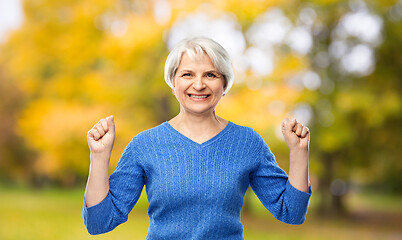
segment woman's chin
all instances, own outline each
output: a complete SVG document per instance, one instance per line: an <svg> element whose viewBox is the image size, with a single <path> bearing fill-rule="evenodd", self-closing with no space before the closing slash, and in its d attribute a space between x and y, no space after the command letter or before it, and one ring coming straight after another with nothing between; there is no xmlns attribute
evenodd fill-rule
<svg viewBox="0 0 402 240"><path fill-rule="evenodd" d="M214 108L196 107L192 107L194 108L187 108L185 109L185 113L197 116L202 116L213 115L215 111L214 112Z"/></svg>

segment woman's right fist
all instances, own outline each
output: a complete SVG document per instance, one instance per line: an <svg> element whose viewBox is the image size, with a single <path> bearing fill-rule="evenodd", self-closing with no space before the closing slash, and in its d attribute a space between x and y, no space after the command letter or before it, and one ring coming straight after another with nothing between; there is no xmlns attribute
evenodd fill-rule
<svg viewBox="0 0 402 240"><path fill-rule="evenodd" d="M114 116L112 115L108 117L100 120L97 124L94 125L92 129L88 131L87 135L87 139L88 143L91 153L105 153L110 154L112 150L114 142L115 136L115 131Z"/></svg>

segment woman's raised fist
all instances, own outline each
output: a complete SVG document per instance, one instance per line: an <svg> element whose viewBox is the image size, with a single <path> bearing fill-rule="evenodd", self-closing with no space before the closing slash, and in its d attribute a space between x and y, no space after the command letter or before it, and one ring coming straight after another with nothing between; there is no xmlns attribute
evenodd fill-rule
<svg viewBox="0 0 402 240"><path fill-rule="evenodd" d="M309 129L301 124L296 119L290 120L287 118L282 121L282 123L281 130L286 142L289 149L290 150L308 150L310 135Z"/></svg>
<svg viewBox="0 0 402 240"><path fill-rule="evenodd" d="M92 129L88 131L87 135L87 139L90 150L92 154L100 154L105 153L110 154L112 150L114 142L115 136L115 131L114 116L112 115L108 117L101 119L98 123L94 125Z"/></svg>

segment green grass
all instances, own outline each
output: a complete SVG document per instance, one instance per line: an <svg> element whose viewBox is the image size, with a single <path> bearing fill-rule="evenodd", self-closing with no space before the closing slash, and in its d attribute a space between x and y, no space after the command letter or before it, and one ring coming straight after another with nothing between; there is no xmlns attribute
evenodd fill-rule
<svg viewBox="0 0 402 240"><path fill-rule="evenodd" d="M366 209L370 209L374 211L389 212L397 212L402 213L402 196L398 195L387 195L383 193L379 192L362 191L357 194L352 194L348 199L348 205L356 209L360 209L362 210Z"/></svg>
<svg viewBox="0 0 402 240"><path fill-rule="evenodd" d="M71 190L48 189L36 191L31 189L0 187L0 240L7 240L45 240L49 239L66 240L97 239L145 239L149 221L147 214L147 203L144 193L130 214L128 222L119 226L112 232L97 236L92 236L87 233L82 221L81 212L84 188ZM288 225L275 220L269 212L265 209L254 195L250 195L250 214L242 214L242 222L245 228L245 239L257 240L306 239L310 240L319 239L329 240L334 239L402 239L402 231L399 226L402 219L401 197L385 196L379 194L363 193L359 195L352 195L348 202L353 207L357 209L357 213L346 219L322 219L314 213L314 200L312 199L311 208L306 221L303 225L297 226Z"/></svg>
<svg viewBox="0 0 402 240"><path fill-rule="evenodd" d="M81 213L84 188L72 190L66 190L50 189L37 191L28 189L6 189L2 188L0 192L0 240L11 240L36 239L44 240L48 239L67 240L92 239L145 239L147 229L149 221L146 211L146 199L142 198L130 216L128 223L119 226L116 231L106 234L98 236L90 236L86 230L81 217Z"/></svg>

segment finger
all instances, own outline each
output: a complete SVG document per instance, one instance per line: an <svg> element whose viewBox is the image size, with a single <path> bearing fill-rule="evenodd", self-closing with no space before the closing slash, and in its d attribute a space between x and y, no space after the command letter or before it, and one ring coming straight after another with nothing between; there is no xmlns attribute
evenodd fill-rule
<svg viewBox="0 0 402 240"><path fill-rule="evenodd" d="M104 118L100 120L99 123L99 125L100 123L105 133L108 132L109 128L107 122L108 121Z"/></svg>
<svg viewBox="0 0 402 240"><path fill-rule="evenodd" d="M114 135L115 133L115 129L114 116L112 115L106 118L109 130L108 128L108 130L110 134Z"/></svg>
<svg viewBox="0 0 402 240"><path fill-rule="evenodd" d="M96 128L92 128L88 133L88 137L94 139L95 141L99 140L101 136L100 135Z"/></svg>
<svg viewBox="0 0 402 240"><path fill-rule="evenodd" d="M87 132L87 136L88 140L91 139L95 138L94 137L91 131L92 131L92 129Z"/></svg>
<svg viewBox="0 0 402 240"><path fill-rule="evenodd" d="M286 118L282 120L281 127L282 134L285 134L287 131L287 127L289 120L290 122L289 118Z"/></svg>
<svg viewBox="0 0 402 240"><path fill-rule="evenodd" d="M297 123L297 121L294 117L290 123L292 133L293 132L295 132L297 128L298 121Z"/></svg>
<svg viewBox="0 0 402 240"><path fill-rule="evenodd" d="M291 120L288 119L290 118L285 118L282 122L282 133L288 133L292 132L293 127L295 124L295 119Z"/></svg>
<svg viewBox="0 0 402 240"><path fill-rule="evenodd" d="M106 132L103 127L101 123L99 123L95 125L95 129L97 130L101 137L102 137L104 136Z"/></svg>
<svg viewBox="0 0 402 240"><path fill-rule="evenodd" d="M307 137L306 136L309 131L310 130L306 127L303 127L302 131L300 137L301 135L301 138Z"/></svg>
<svg viewBox="0 0 402 240"><path fill-rule="evenodd" d="M297 136L301 136L302 128L303 130L303 125L299 123L297 123L296 128L296 130L294 131Z"/></svg>

